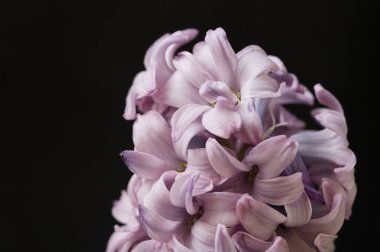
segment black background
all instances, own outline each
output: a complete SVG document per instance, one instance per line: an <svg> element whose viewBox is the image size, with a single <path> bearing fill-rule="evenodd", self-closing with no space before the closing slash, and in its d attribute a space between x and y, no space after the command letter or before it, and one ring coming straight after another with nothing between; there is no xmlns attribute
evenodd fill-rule
<svg viewBox="0 0 380 252"><path fill-rule="evenodd" d="M131 123L122 119L125 96L135 74L144 68L142 63L145 50L162 34L193 26L201 31L198 40L203 38L206 31L220 26L224 28L236 52L249 44L258 44L271 54L279 56L308 88L319 81L334 93L344 105L349 126L349 140L358 157L356 176L359 192L351 220L345 224L337 242L338 251L354 251L366 244L374 244L380 228L379 212L374 205L380 199L377 181L379 152L375 145L378 140L374 119L379 114L375 111L379 99L374 87L378 85L378 68L373 34L380 30L373 15L376 6L367 6L364 1L332 1L325 3L318 1L253 1L246 2L232 1L80 1L71 2L65 1L51 1L47 3L31 1L20 2L14 1L3 2L0 9L1 27L0 69L2 146L1 179L1 223L6 235L2 237L0 246L12 246L5 251L18 251L24 246L31 251L104 251L106 243L115 223L110 214L112 203L126 185L131 174L118 157L121 150L133 148L131 141Z"/></svg>

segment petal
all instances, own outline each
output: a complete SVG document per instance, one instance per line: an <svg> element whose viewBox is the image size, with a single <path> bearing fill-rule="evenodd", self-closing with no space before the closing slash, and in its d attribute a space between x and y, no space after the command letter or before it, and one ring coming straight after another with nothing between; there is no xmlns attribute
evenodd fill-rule
<svg viewBox="0 0 380 252"><path fill-rule="evenodd" d="M218 224L216 232L215 241L215 251L222 252L238 252L233 241L228 233L226 228L224 225Z"/></svg>
<svg viewBox="0 0 380 252"><path fill-rule="evenodd" d="M292 229L291 228L283 230L284 229L279 228L277 231L278 235L282 237L286 240L289 250L290 251L294 251L311 252L315 252L315 249L311 247Z"/></svg>
<svg viewBox="0 0 380 252"><path fill-rule="evenodd" d="M215 236L216 230L216 225L211 225L207 223L200 220L199 220L194 223L194 224L191 229L191 233L188 239L187 243L191 250L196 251L214 251Z"/></svg>
<svg viewBox="0 0 380 252"><path fill-rule="evenodd" d="M187 161L188 161L186 170L199 172L200 176L211 179L215 184L217 184L222 181L219 175L212 167L207 155L206 149L204 148L198 148L194 149L189 149L188 152L188 157Z"/></svg>
<svg viewBox="0 0 380 252"><path fill-rule="evenodd" d="M271 77L266 75L262 75L254 78L250 82L243 85L240 90L241 94L241 98L242 100L250 98L273 98L278 97L282 95L286 87L286 85L284 82L279 84L278 82Z"/></svg>
<svg viewBox="0 0 380 252"><path fill-rule="evenodd" d="M261 119L255 108L253 99L245 99L237 105L237 111L240 115L242 122L242 126L240 130L236 135L242 142L250 144L256 144L260 142L262 137L263 131Z"/></svg>
<svg viewBox="0 0 380 252"><path fill-rule="evenodd" d="M137 218L136 218L138 213L137 210L136 205L134 205L132 200L130 196L127 192L123 190L120 199L114 203L112 210L112 216L119 222L128 225L128 229L130 227L134 227L139 226L139 223Z"/></svg>
<svg viewBox="0 0 380 252"><path fill-rule="evenodd" d="M335 246L334 242L337 237L336 235L321 234L320 233L314 241L314 244L318 249L319 252L331 252L335 251Z"/></svg>
<svg viewBox="0 0 380 252"><path fill-rule="evenodd" d="M343 114L340 112L335 111L330 109L320 108L319 109L315 109L311 112L314 117L322 126L331 130L343 137L346 137L348 129L347 128L346 120Z"/></svg>
<svg viewBox="0 0 380 252"><path fill-rule="evenodd" d="M241 119L238 113L234 111L234 105L231 101L226 99L223 97L218 97L216 104L214 108L208 111L203 115L202 122L205 128L211 133L222 138L228 139L231 134L239 130L241 126Z"/></svg>
<svg viewBox="0 0 380 252"><path fill-rule="evenodd" d="M232 104L236 104L238 100L237 96L235 95L225 83L218 81L211 81L211 80L206 82L200 87L199 92L200 95L211 104L216 102L217 101L217 97L221 96L231 101Z"/></svg>
<svg viewBox="0 0 380 252"><path fill-rule="evenodd" d="M343 113L343 109L340 103L336 97L330 92L324 88L321 84L318 84L314 86L315 94L319 102L329 108L338 112Z"/></svg>
<svg viewBox="0 0 380 252"><path fill-rule="evenodd" d="M228 227L236 225L239 223L238 216L237 218L235 207L236 209L236 204L241 195L241 194L226 192L215 192L209 193L203 195L199 197L203 203L203 207L204 211L202 217L199 219L201 220L215 226L219 224L223 224Z"/></svg>
<svg viewBox="0 0 380 252"><path fill-rule="evenodd" d="M171 76L164 85L161 86L153 95L154 100L159 103L178 108L187 104L207 104L198 93L198 89L196 88L189 82L176 70Z"/></svg>
<svg viewBox="0 0 380 252"><path fill-rule="evenodd" d="M145 231L148 236L157 241L166 241L170 240L172 236L176 231L176 230L180 228L183 223L178 221L172 221L164 218L156 213L141 205L138 205L139 212L141 221Z"/></svg>
<svg viewBox="0 0 380 252"><path fill-rule="evenodd" d="M184 219L187 215L186 210L182 208L171 203L171 194L170 190L173 188L175 181L177 173L175 171L171 171L165 173L155 182L150 191L144 198L144 207L154 212L164 218L168 220L175 221L180 221Z"/></svg>
<svg viewBox="0 0 380 252"><path fill-rule="evenodd" d="M272 245L266 252L288 252L290 251L287 243L285 239L280 236L277 236L274 241Z"/></svg>
<svg viewBox="0 0 380 252"><path fill-rule="evenodd" d="M285 225L289 227L300 226L305 224L310 220L312 212L312 208L311 203L308 197L305 192L297 199L297 200L291 203L289 203L285 205L285 209L287 214L287 218L285 224Z"/></svg>
<svg viewBox="0 0 380 252"><path fill-rule="evenodd" d="M136 245L131 251L132 252L144 252L149 251L154 252L158 252L162 251L163 244L164 243L153 240L146 240Z"/></svg>
<svg viewBox="0 0 380 252"><path fill-rule="evenodd" d="M170 169L176 169L180 160L176 156L173 146L171 138L171 129L169 125L162 116L158 112L154 111L148 111L147 113L138 116L133 126L133 141L135 145L135 150L148 153L156 156L166 161Z"/></svg>
<svg viewBox="0 0 380 252"><path fill-rule="evenodd" d="M247 233L242 231L237 231L232 237L238 250L238 251L242 252L261 251L266 251L271 246L271 242L262 240L255 237Z"/></svg>
<svg viewBox="0 0 380 252"><path fill-rule="evenodd" d="M201 117L196 120L192 122L187 128L180 137L179 139L173 142L175 151L176 151L176 154L184 160L187 160L187 155L190 143L192 139L202 132L206 130L205 129L201 121Z"/></svg>
<svg viewBox="0 0 380 252"><path fill-rule="evenodd" d="M277 211L266 204L256 200L247 194L241 197L237 203L236 207L236 211L239 219L242 225L250 234L259 239L263 240L267 240L272 237L276 228L280 223L284 223L286 221L286 217Z"/></svg>
<svg viewBox="0 0 380 252"><path fill-rule="evenodd" d="M122 159L129 169L134 173L146 179L156 179L160 177L162 173L168 170L168 164L161 159L151 154L137 151L123 151L121 154Z"/></svg>
<svg viewBox="0 0 380 252"><path fill-rule="evenodd" d="M117 227L116 225L114 232L109 239L107 245L106 252L128 251L136 244L142 240L146 239L147 238L145 233L143 229L141 228L137 230L132 231L128 230L129 229L124 226L125 227Z"/></svg>
<svg viewBox="0 0 380 252"><path fill-rule="evenodd" d="M210 162L215 171L222 176L230 178L236 175L242 171L249 171L250 167L244 164L238 160L229 152L222 146L213 138L209 138L206 143L206 151Z"/></svg>
<svg viewBox="0 0 380 252"><path fill-rule="evenodd" d="M194 87L199 88L202 84L208 80L212 79L211 75L207 72L204 68L196 59L191 53L187 52L181 52L175 57L174 62L173 61L175 67L183 76L187 81L191 83Z"/></svg>
<svg viewBox="0 0 380 252"><path fill-rule="evenodd" d="M289 176L276 177L278 178L264 180L260 179L255 179L254 186L253 195L255 199L262 201L269 204L276 205L285 205L289 203L293 202L299 198L304 190L302 179L302 174L299 172Z"/></svg>
<svg viewBox="0 0 380 252"><path fill-rule="evenodd" d="M206 34L205 41L214 63L216 74L217 79L227 84L231 85L233 81L234 74L234 70L236 66L236 56L227 38L225 31L221 28L217 28L216 30L209 30Z"/></svg>
<svg viewBox="0 0 380 252"><path fill-rule="evenodd" d="M171 121L172 131L172 135L173 141L177 141L184 133L187 128L197 119L205 112L211 109L210 106L205 106L194 104L188 104L178 109L173 115Z"/></svg>
<svg viewBox="0 0 380 252"><path fill-rule="evenodd" d="M242 162L252 165L253 164L258 166L259 168L258 178L267 179L276 177L281 174L282 171L291 164L295 157L297 153L298 146L297 142L290 139L283 135L272 137L262 142L253 148L247 155Z"/></svg>
<svg viewBox="0 0 380 252"><path fill-rule="evenodd" d="M180 242L177 240L176 236L173 236L172 241L171 239L168 243L168 247L170 251L177 252L192 252L192 250L191 250L184 245ZM144 252L146 252L145 250Z"/></svg>
<svg viewBox="0 0 380 252"><path fill-rule="evenodd" d="M356 197L357 193L357 188L356 183L351 189L347 190L347 195L346 210L346 214L345 218L348 220L350 218L352 211L352 207Z"/></svg>

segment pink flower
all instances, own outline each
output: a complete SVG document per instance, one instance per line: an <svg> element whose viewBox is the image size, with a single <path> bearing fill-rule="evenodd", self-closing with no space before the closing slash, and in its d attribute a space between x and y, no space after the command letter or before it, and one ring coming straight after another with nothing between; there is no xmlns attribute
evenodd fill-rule
<svg viewBox="0 0 380 252"><path fill-rule="evenodd" d="M165 35L155 42L146 54L144 62L146 70L137 75L127 97L127 104L124 116L128 120L137 118L133 127L134 150L128 150L121 153L122 158L133 174L127 189L113 207L112 214L123 226L116 226L108 244L107 251L323 251L333 251L335 239L345 219L349 218L357 190L354 177L355 155L348 147L346 121L342 107L337 98L319 84L315 85L314 89L317 102L327 107L313 109L312 114L323 130L305 130L305 124L283 106L290 103L313 105L314 97L298 80L295 75L288 72L281 60L274 56L269 56L258 46L248 46L236 54L232 48L223 29L219 28L207 32L205 40L195 45L192 52L175 53L179 47L195 37L197 33L193 28Z"/></svg>

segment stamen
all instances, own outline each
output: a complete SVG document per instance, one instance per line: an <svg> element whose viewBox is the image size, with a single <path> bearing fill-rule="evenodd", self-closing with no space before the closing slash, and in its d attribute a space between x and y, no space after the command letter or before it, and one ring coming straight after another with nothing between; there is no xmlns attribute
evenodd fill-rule
<svg viewBox="0 0 380 252"><path fill-rule="evenodd" d="M184 172L185 171L187 167L187 163L185 162L180 162L179 164L179 168L176 169L177 172Z"/></svg>
<svg viewBox="0 0 380 252"><path fill-rule="evenodd" d="M248 181L252 183L253 183L258 172L258 167L257 165L253 165L251 170L249 171L248 176Z"/></svg>
<svg viewBox="0 0 380 252"><path fill-rule="evenodd" d="M241 101L241 95L240 91L238 91L234 94L237 96L237 101L235 105L239 104Z"/></svg>
<svg viewBox="0 0 380 252"><path fill-rule="evenodd" d="M200 219L203 214L204 210L203 207L200 207L197 213L193 215L191 215L187 221L187 224L193 225L198 219Z"/></svg>

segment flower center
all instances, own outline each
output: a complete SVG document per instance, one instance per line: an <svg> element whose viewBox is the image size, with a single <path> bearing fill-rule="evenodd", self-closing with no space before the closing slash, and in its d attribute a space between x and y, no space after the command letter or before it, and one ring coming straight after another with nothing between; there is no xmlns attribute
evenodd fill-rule
<svg viewBox="0 0 380 252"><path fill-rule="evenodd" d="M176 170L178 172L184 172L185 171L187 167L187 163L185 162L181 162L180 161L179 166Z"/></svg>
<svg viewBox="0 0 380 252"><path fill-rule="evenodd" d="M247 180L252 183L253 183L258 172L258 167L257 165L253 165L251 170L248 173L248 178Z"/></svg>
<svg viewBox="0 0 380 252"><path fill-rule="evenodd" d="M199 219L200 219L203 214L204 210L203 207L200 207L197 213L193 215L191 215L187 221L188 224L192 225Z"/></svg>

